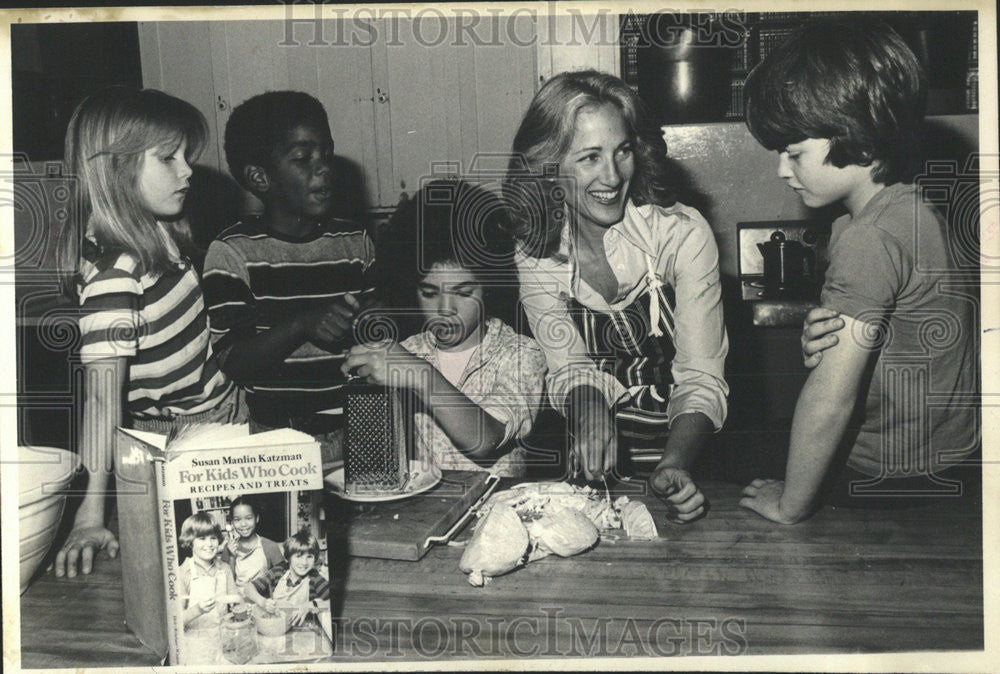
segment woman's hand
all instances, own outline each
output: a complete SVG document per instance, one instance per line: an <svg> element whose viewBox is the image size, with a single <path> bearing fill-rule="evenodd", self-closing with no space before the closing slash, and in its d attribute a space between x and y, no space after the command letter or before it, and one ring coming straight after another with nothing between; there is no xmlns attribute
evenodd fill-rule
<svg viewBox="0 0 1000 674"><path fill-rule="evenodd" d="M364 377L368 383L382 385L392 385L415 389L430 365L395 342L379 342L356 345L350 349L341 369L345 375Z"/></svg>
<svg viewBox="0 0 1000 674"><path fill-rule="evenodd" d="M570 453L570 476L576 476L582 468L585 477L588 481L600 479L613 470L616 464L617 444L613 410L608 408L603 394L596 388L584 385L574 388L568 396L569 416L568 424L572 442Z"/></svg>
<svg viewBox="0 0 1000 674"><path fill-rule="evenodd" d="M119 550L119 543L112 532L100 524L83 524L79 523L74 525L67 539L57 554L54 564L54 570L56 577L73 577L77 576L78 562L80 572L86 575L91 573L95 552L105 549L111 558L115 558Z"/></svg>
<svg viewBox="0 0 1000 674"><path fill-rule="evenodd" d="M272 598L267 598L263 603L263 608L268 612L272 614L276 614L278 610L276 600Z"/></svg>
<svg viewBox="0 0 1000 674"><path fill-rule="evenodd" d="M816 307L808 312L804 320L802 333L800 340L803 361L806 368L815 368L822 359L823 351L839 343L839 337L835 333L844 327L845 323L836 311L820 307Z"/></svg>
<svg viewBox="0 0 1000 674"><path fill-rule="evenodd" d="M690 475L686 470L666 465L659 465L648 480L651 489L668 504L668 519L676 523L689 523L703 516L706 511L707 500Z"/></svg>
<svg viewBox="0 0 1000 674"><path fill-rule="evenodd" d="M743 489L743 497L739 502L740 506L753 511L765 518L774 522L785 524L794 524L806 518L789 515L781 509L781 499L784 492L785 483L781 480L765 479L755 479L751 484Z"/></svg>

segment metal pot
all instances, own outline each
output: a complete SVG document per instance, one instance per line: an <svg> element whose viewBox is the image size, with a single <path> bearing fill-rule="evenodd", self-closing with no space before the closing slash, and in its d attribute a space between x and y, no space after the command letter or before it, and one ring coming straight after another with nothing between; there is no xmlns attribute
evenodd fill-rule
<svg viewBox="0 0 1000 674"><path fill-rule="evenodd" d="M731 80L729 66L732 57L730 49L718 47L713 34L714 27L710 24L702 26L693 25L688 17L681 15L662 14L650 16L646 33L637 51L638 79L638 92L658 124L691 123L722 120L729 105Z"/></svg>
<svg viewBox="0 0 1000 674"><path fill-rule="evenodd" d="M764 279L765 291L781 291L796 287L802 280L813 276L815 268L815 253L799 241L788 240L782 231L774 231L768 242L757 244L763 258Z"/></svg>

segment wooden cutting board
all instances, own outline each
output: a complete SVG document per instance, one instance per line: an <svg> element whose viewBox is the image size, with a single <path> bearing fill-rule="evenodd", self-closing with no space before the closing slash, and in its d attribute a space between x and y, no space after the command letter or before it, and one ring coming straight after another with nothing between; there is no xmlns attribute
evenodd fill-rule
<svg viewBox="0 0 1000 674"><path fill-rule="evenodd" d="M440 483L430 490L401 500L375 503L360 503L348 501L327 493L327 526L330 545L353 556L418 561L428 550L427 538L446 533L486 490L488 473L481 471L452 471L444 470Z"/></svg>

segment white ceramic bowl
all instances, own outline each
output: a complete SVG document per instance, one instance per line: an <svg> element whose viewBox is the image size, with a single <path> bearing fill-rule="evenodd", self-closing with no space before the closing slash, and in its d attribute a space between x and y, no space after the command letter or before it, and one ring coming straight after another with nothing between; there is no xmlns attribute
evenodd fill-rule
<svg viewBox="0 0 1000 674"><path fill-rule="evenodd" d="M79 463L78 455L65 450L45 447L18 447L19 500L19 519L20 593L24 592L37 567L48 551L58 528L65 504L65 495L63 491L74 475Z"/></svg>

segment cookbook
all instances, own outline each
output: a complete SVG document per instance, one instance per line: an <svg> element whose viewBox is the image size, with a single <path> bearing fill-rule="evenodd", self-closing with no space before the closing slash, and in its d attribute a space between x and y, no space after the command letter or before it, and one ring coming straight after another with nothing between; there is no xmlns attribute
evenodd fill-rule
<svg viewBox="0 0 1000 674"><path fill-rule="evenodd" d="M207 424L188 427L171 437L119 428L116 456L117 491L127 626L147 645L173 665L231 665L318 661L332 655L329 571L322 496L323 484L319 444L309 435L287 428L251 435L246 425Z"/></svg>

